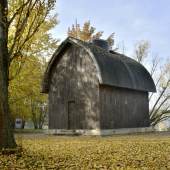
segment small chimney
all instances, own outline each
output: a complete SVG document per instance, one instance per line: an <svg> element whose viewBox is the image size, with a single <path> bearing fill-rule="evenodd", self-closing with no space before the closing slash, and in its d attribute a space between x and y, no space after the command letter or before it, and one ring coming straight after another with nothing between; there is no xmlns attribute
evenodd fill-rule
<svg viewBox="0 0 170 170"><path fill-rule="evenodd" d="M108 42L106 40L100 39L94 39L92 42L94 45L99 46L99 47L104 49L108 51L109 51L110 48Z"/></svg>

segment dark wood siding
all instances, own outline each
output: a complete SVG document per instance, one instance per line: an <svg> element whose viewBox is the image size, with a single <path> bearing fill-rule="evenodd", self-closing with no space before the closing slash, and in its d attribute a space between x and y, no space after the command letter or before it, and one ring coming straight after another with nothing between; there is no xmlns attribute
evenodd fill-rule
<svg viewBox="0 0 170 170"><path fill-rule="evenodd" d="M149 126L149 116L148 111L149 113L148 98L148 93L139 91L131 90L123 88L118 88L102 85L104 86L100 86L100 121L101 119L100 125L102 129L126 128L133 127L145 127Z"/></svg>
<svg viewBox="0 0 170 170"><path fill-rule="evenodd" d="M49 93L49 129L90 129L99 128L99 88L96 68L94 65L92 60L88 54L85 50L79 47L74 46L70 46L64 53L60 60L56 62L56 65L54 65L51 74L51 78Z"/></svg>
<svg viewBox="0 0 170 170"><path fill-rule="evenodd" d="M144 127L149 126L149 115L148 96L148 92L145 92L110 86L103 85L99 85L97 70L92 59L86 51L82 48L75 45L71 45L66 49L64 51L56 61L52 67L50 75L49 100L49 129L94 129L98 128L105 129L124 128L137 127Z"/></svg>

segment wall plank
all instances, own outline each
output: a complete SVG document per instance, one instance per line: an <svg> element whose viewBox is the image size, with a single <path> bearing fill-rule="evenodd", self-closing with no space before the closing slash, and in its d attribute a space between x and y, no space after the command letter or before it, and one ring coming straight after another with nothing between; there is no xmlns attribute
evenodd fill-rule
<svg viewBox="0 0 170 170"><path fill-rule="evenodd" d="M91 129L99 128L99 91L98 80L96 76L96 69L89 55L85 50L75 46L71 46L70 48L66 50L64 54L61 58L58 64L53 67L51 75L51 79L49 97L49 129ZM71 111L68 110L68 102L75 102L74 106L71 106ZM70 111L70 115L68 115Z"/></svg>
<svg viewBox="0 0 170 170"><path fill-rule="evenodd" d="M149 116L148 93L139 91L132 90L121 88L112 87L102 85L104 86L100 86L100 116L101 122L100 122L102 130L103 129L126 128L135 127L145 127L149 126Z"/></svg>

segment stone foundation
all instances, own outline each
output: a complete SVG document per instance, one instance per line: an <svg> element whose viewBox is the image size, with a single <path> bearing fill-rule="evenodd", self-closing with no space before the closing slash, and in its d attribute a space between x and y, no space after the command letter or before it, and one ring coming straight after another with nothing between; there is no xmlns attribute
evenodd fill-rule
<svg viewBox="0 0 170 170"><path fill-rule="evenodd" d="M149 132L153 132L156 130L152 127L144 127L140 128L130 128L114 129L94 129L90 130L86 129L87 130L78 129L74 130L58 129L49 129L45 131L46 134L57 135L81 135L98 136L105 136L119 134L125 134L142 133Z"/></svg>

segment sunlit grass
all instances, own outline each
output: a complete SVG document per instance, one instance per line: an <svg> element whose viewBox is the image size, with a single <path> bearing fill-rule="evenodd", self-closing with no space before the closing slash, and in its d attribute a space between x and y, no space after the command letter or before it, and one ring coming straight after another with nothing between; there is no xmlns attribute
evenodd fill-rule
<svg viewBox="0 0 170 170"><path fill-rule="evenodd" d="M84 170L93 169L149 169L147 170L156 169L170 169L170 136L154 135L131 135L108 137L74 137L52 136L48 136L35 134L34 136L30 135L22 136L17 137L17 140L20 145L22 144L23 150L21 153L17 153L12 155L0 155L0 169L4 170L21 169L28 169L32 170L43 169L86 169Z"/></svg>

